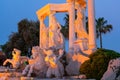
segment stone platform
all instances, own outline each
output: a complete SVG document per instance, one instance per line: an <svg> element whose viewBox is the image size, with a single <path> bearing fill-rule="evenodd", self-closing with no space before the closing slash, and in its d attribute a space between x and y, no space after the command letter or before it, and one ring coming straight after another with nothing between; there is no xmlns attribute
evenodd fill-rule
<svg viewBox="0 0 120 80"><path fill-rule="evenodd" d="M81 79L77 76L69 76L61 78L50 78L52 79L46 78L41 78L31 77L27 77L21 76L23 75L19 72L1 72L0 75L0 80L96 80L94 79Z"/></svg>
<svg viewBox="0 0 120 80"><path fill-rule="evenodd" d="M13 74L9 73L0 73L0 80L96 80L94 79L85 79L73 78L69 77L65 78L65 77L61 79L57 78L50 78L52 79L46 78L42 78L28 77L18 76L12 73ZM18 74L18 73L17 72L17 74ZM15 76L16 76L16 77L15 78Z"/></svg>
<svg viewBox="0 0 120 80"><path fill-rule="evenodd" d="M62 79L56 78L50 78L52 79L47 78L43 78L29 77L24 77L20 74L22 73L14 72L3 72L5 73L0 73L0 80L96 80L94 79L81 79L74 76L75 77L71 76L67 77L63 77Z"/></svg>
<svg viewBox="0 0 120 80"><path fill-rule="evenodd" d="M42 79L30 77L0 77L0 80L96 80L94 79L59 79L55 78L49 79Z"/></svg>
<svg viewBox="0 0 120 80"><path fill-rule="evenodd" d="M79 76L66 76L62 78L52 78L50 79L48 78L44 78L40 79L42 78L32 77L26 77L22 76L21 72L16 71L15 69L11 69L4 67L0 67L0 80L96 80L94 79L80 79Z"/></svg>

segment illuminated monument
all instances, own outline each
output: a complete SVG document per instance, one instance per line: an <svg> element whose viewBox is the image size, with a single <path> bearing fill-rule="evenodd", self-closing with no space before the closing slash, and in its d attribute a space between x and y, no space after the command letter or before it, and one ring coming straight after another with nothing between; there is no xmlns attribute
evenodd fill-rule
<svg viewBox="0 0 120 80"><path fill-rule="evenodd" d="M80 70L80 65L85 61L89 59L88 55L92 53L92 52L96 50L96 39L95 26L94 7L94 0L88 0L88 22L89 26L88 31L89 29L89 34L86 32L85 25L86 27L85 20L86 0L67 0L66 3L60 4L48 4L36 12L39 20L40 22L40 41L39 46L33 46L32 49L32 58L27 58L20 56L21 51L15 49L16 52L14 52L13 57L13 59L8 59L4 62L3 66L7 64L7 62L11 62L12 66L14 69L15 70L12 72L8 72L9 75L6 75L5 79L9 78L10 76L13 77L13 74L15 77L16 78L21 78L21 80L31 80L34 73L35 79L36 77L43 78L53 78L53 76L56 78L66 78L70 79L73 75L73 80L74 78L78 78L82 79L87 77L84 75L80 75L79 68ZM69 50L67 54L64 54L65 46L64 48L65 43L64 38L61 32L60 33L61 27L61 26L59 22L57 20L55 16L56 13L62 13L64 12L68 12L69 16ZM24 69L21 69L21 72L15 72L22 66L22 64L25 62L24 59L28 61L27 62L30 64L25 65ZM46 27L46 24L45 26L44 21L47 16L49 17L49 27ZM1 71L0 76L4 78L3 75L5 75L6 68L4 68L4 70L0 68ZM76 20L75 18L75 11L76 9L77 16ZM7 69L7 71L10 71L12 69ZM64 61L63 57L67 58ZM19 53L18 55L15 53ZM76 37L75 35L76 33Z"/></svg>
<svg viewBox="0 0 120 80"><path fill-rule="evenodd" d="M86 1L84 0L66 0L66 3L60 4L48 4L36 12L39 20L40 22L40 44L39 42L40 48L41 48L45 49L50 47L59 48L64 48L63 41L64 41L62 35L61 37L57 37L57 31L60 27L60 25L58 21L56 19L54 15L55 13L59 13L68 12L69 16L69 51L73 51L73 53L75 49L80 50L83 52L87 54L91 54L96 48L96 38L95 25L94 8L94 0L88 0L88 22L89 26L88 31L89 29L89 35L86 31L85 26L86 26L85 21L85 15L86 5ZM49 17L49 26L48 29L44 23L44 21L47 16ZM75 10L77 10L77 19L75 19ZM75 37L75 32L77 35L77 37ZM59 36L59 33L58 34Z"/></svg>
<svg viewBox="0 0 120 80"><path fill-rule="evenodd" d="M64 47L64 38L61 32L60 33L61 27L61 26L57 20L55 16L56 13L61 13L68 12L69 18L69 49L68 54L66 54L68 64L65 69L68 75L78 75L79 73L79 69L81 64L85 61L89 59L88 56L90 54L96 50L96 35L94 11L94 0L88 0L88 21L89 29L88 27L89 33L89 34L87 33L85 27L86 29L85 17L86 17L85 13L86 9L86 4L87 6L86 0L66 0L66 3L60 4L48 4L40 9L36 13L40 22L40 41L39 45L41 49L45 50L50 49L55 53L55 51L59 51L61 49L65 50ZM48 16L49 20L49 27L46 27L46 24L45 26L44 21L47 16ZM75 10L77 13L77 17L75 20ZM68 34L67 32L66 34ZM76 33L76 37L75 35ZM77 60L77 64L76 62Z"/></svg>

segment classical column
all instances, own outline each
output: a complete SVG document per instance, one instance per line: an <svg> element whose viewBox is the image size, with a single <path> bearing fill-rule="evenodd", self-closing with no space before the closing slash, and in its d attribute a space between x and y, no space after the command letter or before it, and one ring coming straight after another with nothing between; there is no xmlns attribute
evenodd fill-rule
<svg viewBox="0 0 120 80"><path fill-rule="evenodd" d="M68 9L69 9L68 13L69 11L69 49L73 48L73 43L75 40L75 34L74 27L75 23L74 25L75 21L75 0L67 0L67 1L69 4Z"/></svg>
<svg viewBox="0 0 120 80"><path fill-rule="evenodd" d="M49 39L48 43L49 45L47 46L51 47L55 45L54 43L53 34L53 30L54 24L53 26L54 21L53 23L53 17L55 13L54 11L50 11L49 16L49 30L48 35L49 33L49 37L48 41ZM51 33L52 31L52 35Z"/></svg>
<svg viewBox="0 0 120 80"><path fill-rule="evenodd" d="M50 41L51 43L50 35L51 37L50 33L50 29L52 25L52 15L53 15L51 11L49 14L49 25L48 36L49 34L48 43L48 47L51 47L50 44L51 46Z"/></svg>
<svg viewBox="0 0 120 80"><path fill-rule="evenodd" d="M84 17L83 22L85 31L87 32L86 29L86 17L85 12L86 8L84 8L83 11L83 19Z"/></svg>
<svg viewBox="0 0 120 80"><path fill-rule="evenodd" d="M95 18L94 5L94 0L88 0L88 17L89 31L89 49L93 50L96 49L96 31L95 22Z"/></svg>
<svg viewBox="0 0 120 80"><path fill-rule="evenodd" d="M42 26L41 22L42 18L39 18L40 23L39 32L39 45L41 49L42 45L41 43L42 41L42 36L41 38L42 33L41 35L41 28L42 30L41 26Z"/></svg>
<svg viewBox="0 0 120 80"><path fill-rule="evenodd" d="M44 23L44 17L42 15L39 19L40 22L39 33L40 31L39 35L40 33L39 38L39 44L40 48L43 48L43 44L42 46L43 43L43 39L42 36L44 34L42 34L44 26L45 28Z"/></svg>

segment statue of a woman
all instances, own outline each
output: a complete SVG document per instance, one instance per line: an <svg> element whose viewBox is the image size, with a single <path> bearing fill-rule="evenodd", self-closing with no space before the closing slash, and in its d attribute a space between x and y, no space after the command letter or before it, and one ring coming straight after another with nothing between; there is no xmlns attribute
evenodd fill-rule
<svg viewBox="0 0 120 80"><path fill-rule="evenodd" d="M51 14L52 21L50 22L52 22L49 28L49 47L54 47L52 48L58 49L62 48L63 50L64 46L64 39L62 33L60 32L61 28L60 24L59 24L54 15L55 14Z"/></svg>
<svg viewBox="0 0 120 80"><path fill-rule="evenodd" d="M76 8L77 6L77 19L75 21L75 31L77 34L77 39L84 38L88 38L87 32L86 31L84 27L84 8L79 4L77 4Z"/></svg>
<svg viewBox="0 0 120 80"><path fill-rule="evenodd" d="M61 26L62 25L58 24L58 27L56 35L57 38L56 43L57 41L56 45L57 44L56 48L59 49L64 49L64 39L63 34L59 31L61 31Z"/></svg>

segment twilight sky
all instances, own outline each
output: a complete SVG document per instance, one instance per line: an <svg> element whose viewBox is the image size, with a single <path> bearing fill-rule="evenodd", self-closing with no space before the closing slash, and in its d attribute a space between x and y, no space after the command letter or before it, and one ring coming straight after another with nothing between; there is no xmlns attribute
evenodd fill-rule
<svg viewBox="0 0 120 80"><path fill-rule="evenodd" d="M0 45L5 44L8 39L9 35L13 32L17 32L17 23L21 20L26 18L30 20L37 20L37 18L36 11L38 10L45 5L49 3L63 3L67 1L65 0L0 0ZM111 49L116 51L119 52L120 52L120 27L119 29L120 21L120 0L95 0L95 13L96 18L100 17L104 17L108 22L108 23L113 25L113 31L103 36L103 47L107 49ZM57 20L62 24L64 24L63 17L64 19L64 14L57 14ZM99 42L97 39L97 45L99 48Z"/></svg>

